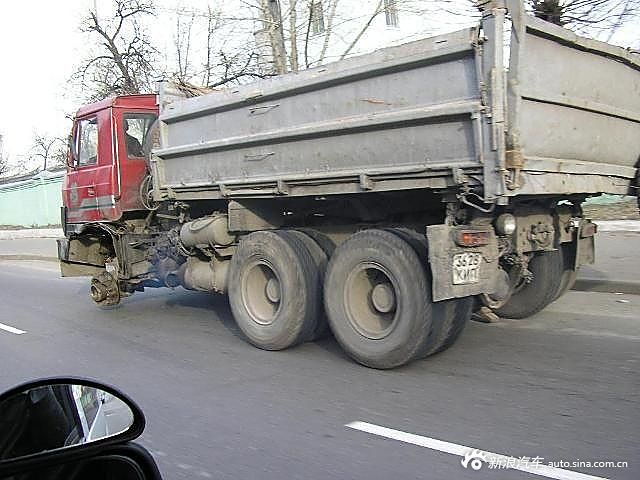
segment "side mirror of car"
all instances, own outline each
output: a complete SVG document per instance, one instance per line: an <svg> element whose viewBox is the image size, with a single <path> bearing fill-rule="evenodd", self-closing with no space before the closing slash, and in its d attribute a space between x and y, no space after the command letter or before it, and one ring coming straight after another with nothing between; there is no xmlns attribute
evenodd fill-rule
<svg viewBox="0 0 640 480"><path fill-rule="evenodd" d="M144 429L145 419L139 407L123 393L110 386L87 379L67 378L51 378L23 384L0 395L0 478L58 465L79 468L102 459L105 452L115 448L126 449L129 441L138 437ZM153 459L148 455L152 464L147 470L158 472ZM142 478L160 478L151 475Z"/></svg>

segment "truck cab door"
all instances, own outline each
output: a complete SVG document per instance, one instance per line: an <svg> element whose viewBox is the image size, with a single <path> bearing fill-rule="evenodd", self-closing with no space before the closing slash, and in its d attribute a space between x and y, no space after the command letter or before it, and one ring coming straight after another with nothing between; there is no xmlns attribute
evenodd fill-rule
<svg viewBox="0 0 640 480"><path fill-rule="evenodd" d="M114 114L116 130L118 167L119 165L121 188L119 202L120 210L125 211L145 210L145 208L141 201L140 192L141 184L148 173L147 157L149 153L148 149L151 131L151 127L157 119L156 112L143 109L129 109L121 110Z"/></svg>
<svg viewBox="0 0 640 480"><path fill-rule="evenodd" d="M116 193L118 180L117 173L113 160L112 135L110 110L107 109L76 119L73 130L72 153L73 165L69 168L63 188L63 201L67 208L66 219L68 223L83 223L97 221L111 221L120 218L120 212L116 202Z"/></svg>

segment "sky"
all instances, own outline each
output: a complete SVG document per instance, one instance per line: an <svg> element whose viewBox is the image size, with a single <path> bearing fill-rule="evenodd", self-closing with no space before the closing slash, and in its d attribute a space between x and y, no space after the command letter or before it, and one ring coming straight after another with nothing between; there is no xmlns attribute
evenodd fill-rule
<svg viewBox="0 0 640 480"><path fill-rule="evenodd" d="M9 162L14 163L28 155L34 133L65 136L71 124L65 117L76 109L74 99L64 97L65 87L80 54L79 42L82 38L78 25L83 14L93 2L84 0L62 1L37 0L28 2L5 1L0 8L0 60L3 68L0 77L0 132L3 136L5 156L9 155Z"/></svg>
<svg viewBox="0 0 640 480"><path fill-rule="evenodd" d="M67 137L72 122L66 117L73 114L80 106L78 98L69 84L69 79L86 55L87 36L79 31L79 26L90 10L97 5L99 14L107 9L108 0L40 0L20 1L4 0L0 5L0 83L0 134L3 138L3 154L13 164L27 162L32 148L34 134ZM206 8L206 0L159 0L157 6L187 4L201 9Z"/></svg>
<svg viewBox="0 0 640 480"><path fill-rule="evenodd" d="M80 105L78 100L69 84L69 79L85 55L87 38L79 29L80 21L96 3L99 14L108 0L33 0L21 2L3 1L0 10L0 60L2 67L0 78L0 133L3 137L4 154L12 165L27 161L32 147L34 134L66 137L71 124L67 116L72 115ZM205 9L207 0L158 0L157 5L175 9L178 4ZM633 37L637 42L640 22L629 26L618 36L618 41Z"/></svg>

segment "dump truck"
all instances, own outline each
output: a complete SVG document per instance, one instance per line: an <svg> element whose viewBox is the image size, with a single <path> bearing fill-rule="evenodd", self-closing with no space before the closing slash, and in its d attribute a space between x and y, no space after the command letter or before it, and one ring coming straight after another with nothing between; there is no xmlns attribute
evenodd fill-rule
<svg viewBox="0 0 640 480"><path fill-rule="evenodd" d="M580 265L594 262L595 224L583 216L581 205L586 198L604 193L636 195L640 149L640 59L627 50L586 38L528 15L519 1L485 3L479 25L310 69L197 96L172 83L161 83L158 94L115 97L81 108L75 117L61 212L66 237L58 241L62 276L91 276L90 297L100 306L116 306L122 298L155 286L227 294L233 315L247 342L265 350L282 350L332 333L349 357L366 366L385 370L443 351L456 341L476 308L489 308L501 316L522 320L540 311L570 288Z"/></svg>

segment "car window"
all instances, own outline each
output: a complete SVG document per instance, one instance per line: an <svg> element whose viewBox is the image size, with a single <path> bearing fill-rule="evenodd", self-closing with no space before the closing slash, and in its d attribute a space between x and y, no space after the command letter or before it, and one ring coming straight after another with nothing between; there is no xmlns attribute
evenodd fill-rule
<svg viewBox="0 0 640 480"><path fill-rule="evenodd" d="M139 158L144 157L143 145L148 134L151 126L156 119L156 115L143 113L130 113L123 116L123 126L127 157L132 158Z"/></svg>
<svg viewBox="0 0 640 480"><path fill-rule="evenodd" d="M78 166L97 165L98 145L98 135L97 118L93 116L93 118L81 120L78 125L77 138Z"/></svg>

